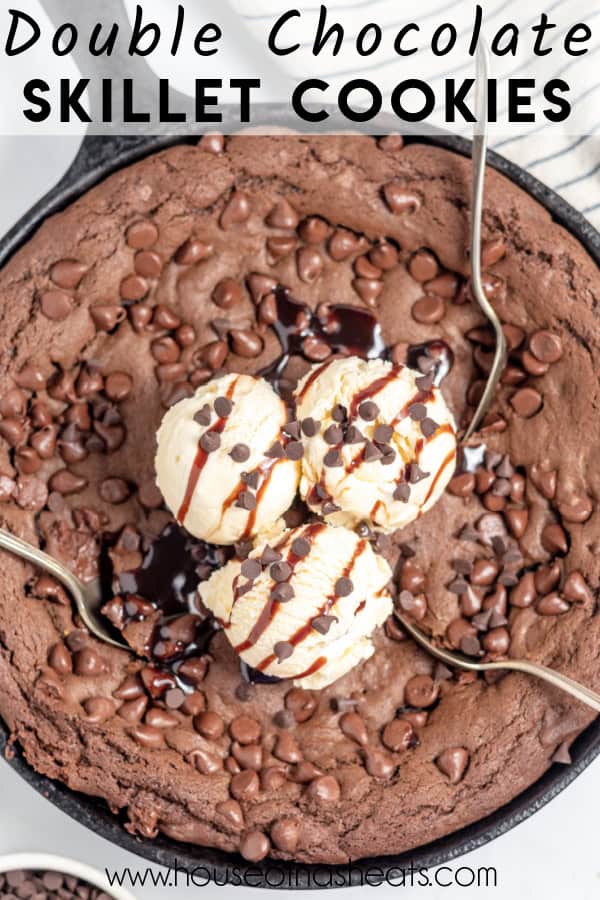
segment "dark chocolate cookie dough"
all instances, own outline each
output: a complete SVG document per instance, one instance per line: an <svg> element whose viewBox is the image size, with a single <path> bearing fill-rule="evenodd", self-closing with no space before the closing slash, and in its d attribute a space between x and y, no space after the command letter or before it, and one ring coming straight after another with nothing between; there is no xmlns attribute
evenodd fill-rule
<svg viewBox="0 0 600 900"><path fill-rule="evenodd" d="M181 541L153 483L154 435L165 408L222 369L260 373L279 357L277 284L326 320L332 304L356 304L377 316L391 358L427 366L427 357L453 363L441 386L459 425L469 420L491 360L492 338L469 294L467 244L470 170L468 161L441 149L359 137L251 137L173 147L116 174L46 223L0 274L0 515L2 526L46 548L86 579L111 562L122 589L106 610L134 647L146 648L152 634L154 657L148 663L98 642L80 628L64 590L5 554L0 598L0 713L33 767L128 813L128 829L150 839L160 831L174 838L240 852L249 860L272 857L329 863L406 850L470 823L504 804L538 778L555 758L568 761L568 744L591 719L589 710L539 682L513 674L492 681L447 671L416 649L392 617L376 637L376 655L319 694L284 683L247 683L225 636L184 613L170 619L173 597L158 611L139 567L154 549L175 541L163 558L185 567ZM600 275L584 251L538 204L493 171L486 181L484 268L486 287L506 327L511 355L496 402L441 502L418 522L377 546L395 565L396 602L441 640L477 657L523 656L542 661L600 690L600 626L595 607L600 577L598 319ZM289 389L312 361L324 359L332 349L317 328L292 354L279 387ZM226 559L226 551L196 545L187 589ZM197 648L175 667L162 664L173 646Z"/></svg>

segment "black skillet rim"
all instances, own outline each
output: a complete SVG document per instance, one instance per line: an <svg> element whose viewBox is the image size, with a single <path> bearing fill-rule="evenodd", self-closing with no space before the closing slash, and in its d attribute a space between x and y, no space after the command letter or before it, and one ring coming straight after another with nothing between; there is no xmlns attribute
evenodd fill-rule
<svg viewBox="0 0 600 900"><path fill-rule="evenodd" d="M484 818L439 839L399 855L364 858L350 865L312 866L269 860L251 865L238 855L174 841L161 836L151 840L140 839L127 832L118 817L111 814L104 802L73 791L60 782L54 781L38 773L27 763L19 749L10 747L7 727L0 721L0 749L10 766L33 788L72 818L112 843L158 865L170 867L175 861L189 871L208 869L212 877L221 881L235 868L243 880L244 873L251 879L245 886L296 889L317 889L323 886L347 887L364 884L369 871L377 870L391 879L398 878L398 872L434 868L480 847L524 821L564 790L600 753L600 718L596 718L571 747L571 766L552 765L543 776L509 803ZM0 267L6 262L48 216L59 211L112 172L172 144L196 139L168 135L150 137L124 136L86 137L72 165L60 182L26 213L0 242ZM498 154L490 151L489 164L514 182L537 200L581 243L600 266L600 235L582 215L554 192L520 167ZM406 140L432 143L466 156L470 155L470 141L451 135L410 136ZM255 884L257 871L263 883Z"/></svg>

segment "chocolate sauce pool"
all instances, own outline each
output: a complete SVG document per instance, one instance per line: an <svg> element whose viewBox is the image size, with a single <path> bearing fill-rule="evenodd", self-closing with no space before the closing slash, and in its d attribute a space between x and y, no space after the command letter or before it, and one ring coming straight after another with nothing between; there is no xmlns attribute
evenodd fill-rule
<svg viewBox="0 0 600 900"><path fill-rule="evenodd" d="M226 559L222 549L198 541L173 522L168 525L150 545L139 568L130 572L122 572L118 577L120 594L139 595L149 601L166 616L180 614L186 611L196 612L195 601L196 590L203 574L205 578Z"/></svg>
<svg viewBox="0 0 600 900"><path fill-rule="evenodd" d="M102 571L103 580L125 599L124 624L145 620L149 608L160 612L160 617L147 642L147 654L156 669L156 691L160 692L176 683L185 688L190 688L178 673L183 663L206 653L213 635L222 626L197 606L197 586L235 554L234 548L217 547L194 538L173 521L148 545L139 568L113 577L112 571ZM390 358L390 351L383 339L379 322L373 314L359 307L340 304L326 304L315 313L306 305L292 298L286 288L279 286L274 290L278 317L273 326L281 345L281 355L261 373L282 396L289 392L282 376L291 356L307 356L307 341L322 341L334 354L353 355L368 359ZM442 339L409 346L406 359L407 366L424 373L433 373L433 383L439 386L452 368L454 357L451 349ZM185 640L178 640L175 622L187 613L197 616L197 623ZM280 679L264 675L240 661L242 679L249 682L269 683ZM468 448L464 452L465 462L472 449ZM107 555L103 565L109 565Z"/></svg>
<svg viewBox="0 0 600 900"><path fill-rule="evenodd" d="M282 393L282 375L291 357L295 355L304 355L305 342L315 339L327 345L333 353L358 356L367 359L384 358L388 351L383 339L379 323L373 314L359 307L340 304L333 304L321 307L316 314L307 305L292 298L286 288L279 286L274 290L278 318L272 325L281 345L282 355L259 374L271 383L276 391Z"/></svg>

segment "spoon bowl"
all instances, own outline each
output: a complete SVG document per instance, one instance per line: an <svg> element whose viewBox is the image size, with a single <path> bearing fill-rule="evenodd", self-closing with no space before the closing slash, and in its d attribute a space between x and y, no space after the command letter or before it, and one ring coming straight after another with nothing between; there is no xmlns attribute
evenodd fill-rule
<svg viewBox="0 0 600 900"><path fill-rule="evenodd" d="M104 601L102 594L100 579L84 583L74 575L67 567L36 547L7 531L0 528L0 548L9 551L42 569L55 578L68 590L75 603L80 618L89 631L101 640L118 648L133 652L132 648L123 641L116 639L110 631L100 611Z"/></svg>

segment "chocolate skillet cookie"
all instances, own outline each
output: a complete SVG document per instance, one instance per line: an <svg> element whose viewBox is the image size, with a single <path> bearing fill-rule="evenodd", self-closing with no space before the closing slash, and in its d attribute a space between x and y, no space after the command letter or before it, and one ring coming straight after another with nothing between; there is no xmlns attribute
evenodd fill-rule
<svg viewBox="0 0 600 900"><path fill-rule="evenodd" d="M85 579L102 572L109 584L105 613L146 660L99 643L80 627L64 590L20 561L4 555L0 605L0 713L32 767L125 813L128 830L149 839L157 834L239 853L249 861L272 857L324 863L399 852L442 836L499 808L540 776L554 760L568 764L570 743L592 715L560 692L516 674L490 680L445 670L408 641L393 616L375 634L376 654L322 691L308 691L281 680L265 682L240 665L223 632L195 605L197 584L248 546L213 547L187 537L167 511L154 483L155 432L167 408L222 371L266 374L284 397L311 365L339 352L406 362L438 382L459 427L465 425L479 397L492 357L492 338L470 296L466 253L470 163L444 150L384 138L212 137L168 149L114 175L46 223L0 274L0 514L2 526L44 547ZM461 458L447 492L432 510L391 538L362 533L394 565L394 602L444 643L477 657L500 659L507 654L535 658L600 690L600 626L595 607L600 577L598 323L600 275L581 247L538 204L492 170L486 180L484 267L486 289L505 325L511 355L492 412ZM291 527L306 521L307 510L297 503L286 516Z"/></svg>

